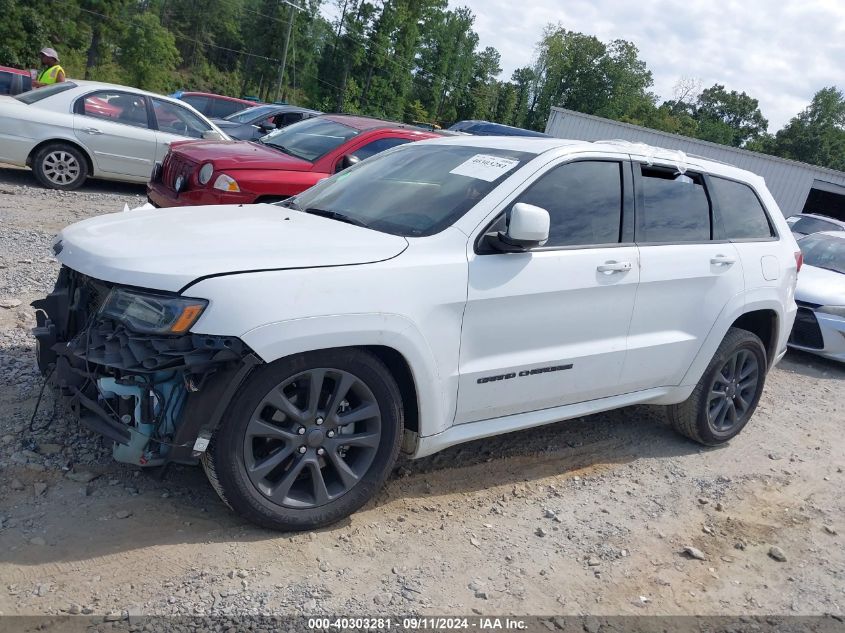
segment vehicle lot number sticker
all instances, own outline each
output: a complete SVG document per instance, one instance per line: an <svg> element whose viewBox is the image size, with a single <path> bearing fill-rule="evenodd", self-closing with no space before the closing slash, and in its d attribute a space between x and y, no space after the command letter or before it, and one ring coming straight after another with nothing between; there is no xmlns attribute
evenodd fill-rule
<svg viewBox="0 0 845 633"><path fill-rule="evenodd" d="M476 154L450 171L451 174L466 176L491 182L495 180L510 170L517 165L519 161L517 160L482 154Z"/></svg>

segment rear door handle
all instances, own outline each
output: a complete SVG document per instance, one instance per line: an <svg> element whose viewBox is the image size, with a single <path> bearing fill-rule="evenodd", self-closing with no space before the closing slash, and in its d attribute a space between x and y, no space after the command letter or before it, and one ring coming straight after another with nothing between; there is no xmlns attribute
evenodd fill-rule
<svg viewBox="0 0 845 633"><path fill-rule="evenodd" d="M714 265L730 265L735 263L735 258L719 254L715 256L710 259L710 263Z"/></svg>
<svg viewBox="0 0 845 633"><path fill-rule="evenodd" d="M618 272L624 272L632 270L632 263L628 261L623 261L619 262L611 260L601 265L597 266L597 271L607 274L612 274Z"/></svg>
<svg viewBox="0 0 845 633"><path fill-rule="evenodd" d="M99 129L91 127L90 127L83 130L87 133L93 135L100 135L104 133Z"/></svg>

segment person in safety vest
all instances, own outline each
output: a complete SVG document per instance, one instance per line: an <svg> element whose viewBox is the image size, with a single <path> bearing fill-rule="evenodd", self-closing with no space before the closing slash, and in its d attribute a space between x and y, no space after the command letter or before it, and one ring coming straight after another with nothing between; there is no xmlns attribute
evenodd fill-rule
<svg viewBox="0 0 845 633"><path fill-rule="evenodd" d="M65 81L65 75L64 71L58 62L58 54L53 48L45 47L40 52L40 56L42 68L33 82L33 87L36 88L51 84Z"/></svg>

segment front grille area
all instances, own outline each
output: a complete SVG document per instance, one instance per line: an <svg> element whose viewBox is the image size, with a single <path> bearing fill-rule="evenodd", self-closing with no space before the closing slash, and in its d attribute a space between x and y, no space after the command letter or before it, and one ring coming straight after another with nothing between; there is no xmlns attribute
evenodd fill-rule
<svg viewBox="0 0 845 633"><path fill-rule="evenodd" d="M810 308L799 307L796 317L795 323L788 342L798 346L815 349L822 349L824 345L823 337L814 312Z"/></svg>
<svg viewBox="0 0 845 633"><path fill-rule="evenodd" d="M183 176L185 183L182 189L184 190L190 181L190 177L196 168L196 164L180 155L171 151L167 155L162 165L161 174L161 180L164 185L174 191L176 191L176 181L179 176Z"/></svg>

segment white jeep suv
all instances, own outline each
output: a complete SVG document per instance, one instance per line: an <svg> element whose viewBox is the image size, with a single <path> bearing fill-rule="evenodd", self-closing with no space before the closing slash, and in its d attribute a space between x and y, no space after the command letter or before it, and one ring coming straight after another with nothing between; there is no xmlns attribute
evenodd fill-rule
<svg viewBox="0 0 845 633"><path fill-rule="evenodd" d="M220 497L237 512L263 527L307 530L336 521L363 506L386 480L401 448L418 458L458 443L638 403L666 404L672 424L684 435L707 446L727 442L747 424L760 398L767 370L783 356L796 311L793 295L801 255L788 226L761 178L731 166L641 145L525 138L453 137L405 145L369 159L282 203L131 211L90 219L66 228L53 245L63 266L54 292L37 303L38 362L88 425L113 442L115 459L143 466L202 462Z"/></svg>

